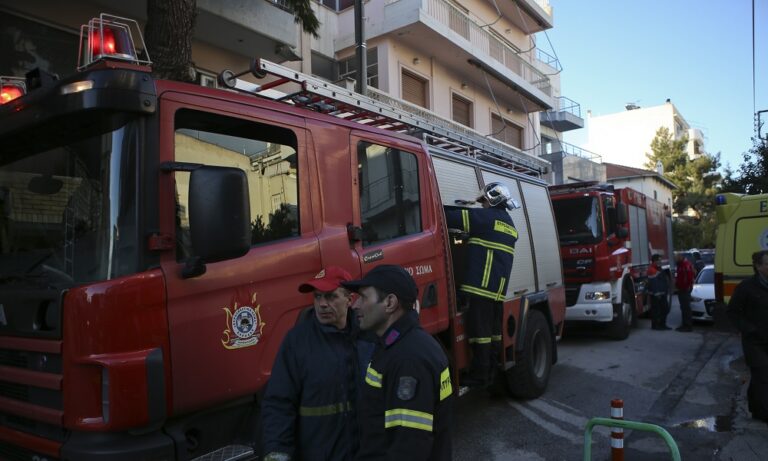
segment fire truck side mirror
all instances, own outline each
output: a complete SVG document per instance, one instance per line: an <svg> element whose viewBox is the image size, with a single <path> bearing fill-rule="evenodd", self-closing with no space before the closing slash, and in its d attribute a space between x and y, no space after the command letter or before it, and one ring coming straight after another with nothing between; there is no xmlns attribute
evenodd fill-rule
<svg viewBox="0 0 768 461"><path fill-rule="evenodd" d="M628 221L628 214L627 205L623 203L619 203L616 205L617 219L617 224L622 225L626 224Z"/></svg>
<svg viewBox="0 0 768 461"><path fill-rule="evenodd" d="M190 236L194 255L201 259L203 263L210 263L244 256L249 250L251 245L250 211L248 181L245 172L238 168L207 166L201 166L191 171L189 186L189 220Z"/></svg>

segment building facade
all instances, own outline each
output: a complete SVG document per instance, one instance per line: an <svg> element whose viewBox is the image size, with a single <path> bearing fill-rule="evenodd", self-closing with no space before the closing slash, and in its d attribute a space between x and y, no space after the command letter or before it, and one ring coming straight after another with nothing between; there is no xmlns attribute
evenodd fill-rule
<svg viewBox="0 0 768 461"><path fill-rule="evenodd" d="M519 153L547 158L559 169L544 179L563 178L562 166L580 157L562 146L562 132L584 126L579 104L560 94L560 66L557 60L537 48L535 34L553 28L553 11L547 0L517 0L501 3L490 0L368 0L365 4L364 28L367 45L367 83L371 91L404 102L402 106L426 116L444 118L475 132L502 141ZM322 0L311 4L321 24L318 38L302 32L282 0L197 0L198 11L192 55L200 84L216 86L216 75L225 68L238 72L248 69L251 58L261 57L334 82L356 78L354 7L353 0ZM146 1L84 0L63 3L52 0L21 2L0 0L0 47L14 51L0 55L0 75L21 75L37 66L63 76L75 72L80 25L102 12L137 19L141 25L146 21Z"/></svg>
<svg viewBox="0 0 768 461"><path fill-rule="evenodd" d="M642 169L648 161L646 154L651 153L651 143L660 128L667 128L674 139L679 140L684 138L688 140L686 148L688 156L692 159L704 153L704 138L701 130L691 127L671 101L667 100L664 104L651 107L642 108L634 104L627 104L624 112L599 116L587 115L588 142L585 147L601 156L605 162L616 163Z"/></svg>
<svg viewBox="0 0 768 461"><path fill-rule="evenodd" d="M657 172L610 163L604 163L606 173L607 181L618 188L624 187L628 187L638 191L666 205L671 209L673 204L673 191L678 188L674 183L667 179Z"/></svg>

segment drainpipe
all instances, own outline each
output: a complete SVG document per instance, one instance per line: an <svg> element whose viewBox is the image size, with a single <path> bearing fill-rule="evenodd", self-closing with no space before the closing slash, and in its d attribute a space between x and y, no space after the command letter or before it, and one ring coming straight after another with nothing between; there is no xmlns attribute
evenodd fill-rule
<svg viewBox="0 0 768 461"><path fill-rule="evenodd" d="M354 6L355 12L354 20L355 30L356 57L357 71L357 76L355 88L356 92L364 95L366 93L367 81L367 54L366 45L364 37L364 26L363 22L364 14L364 7L363 0L355 0Z"/></svg>

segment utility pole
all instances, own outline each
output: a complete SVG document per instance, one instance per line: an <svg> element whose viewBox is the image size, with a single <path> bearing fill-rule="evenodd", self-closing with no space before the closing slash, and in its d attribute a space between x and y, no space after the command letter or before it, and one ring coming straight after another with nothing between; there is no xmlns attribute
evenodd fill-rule
<svg viewBox="0 0 768 461"><path fill-rule="evenodd" d="M354 6L355 12L354 16L355 24L356 63L357 65L357 75L355 88L355 92L365 95L367 86L367 52L364 31L364 5L363 0L355 0Z"/></svg>

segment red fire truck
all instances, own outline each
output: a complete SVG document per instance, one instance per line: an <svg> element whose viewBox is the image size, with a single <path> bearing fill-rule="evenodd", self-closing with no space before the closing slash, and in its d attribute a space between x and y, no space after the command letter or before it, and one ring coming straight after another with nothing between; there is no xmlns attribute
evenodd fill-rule
<svg viewBox="0 0 768 461"><path fill-rule="evenodd" d="M469 364L469 349L455 289L463 255L462 237L447 230L442 206L473 197L489 181L505 181L519 207L511 212L520 237L504 305L501 383L516 397L533 398L545 391L565 320L565 290L552 208L543 174L547 163L443 120L421 118L383 101L357 94L266 61L255 60L251 72L268 83L247 85L228 72L221 74L225 90L154 79L131 43L138 27L132 22L104 15L83 28L82 49L85 57L78 73L61 81L43 72L31 72L24 83L3 79L5 100L0 112L0 457L16 460L116 460L247 459L258 450L259 399L282 339L312 299L296 287L328 265L340 265L357 277L381 263L400 264L412 273L419 287L420 323L441 342L450 357L455 388L463 392L458 373ZM262 96L282 83L297 89L276 102Z"/></svg>
<svg viewBox="0 0 768 461"><path fill-rule="evenodd" d="M566 319L568 323L607 327L609 334L616 339L626 339L637 318L650 308L644 293L651 256L656 253L661 255L665 276L670 277L669 267L672 249L671 213L669 207L630 188L617 188L592 182L581 182L550 187L558 231L566 285Z"/></svg>

